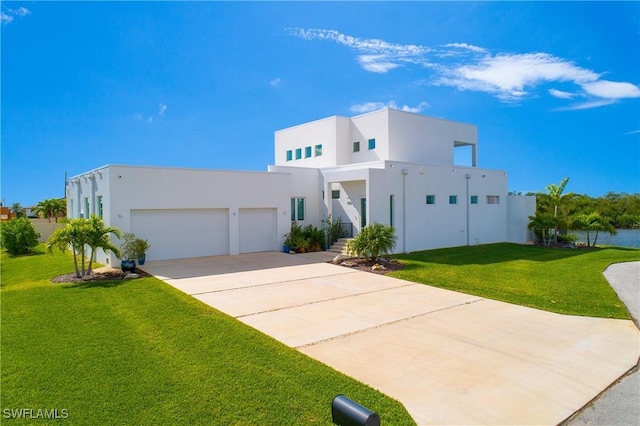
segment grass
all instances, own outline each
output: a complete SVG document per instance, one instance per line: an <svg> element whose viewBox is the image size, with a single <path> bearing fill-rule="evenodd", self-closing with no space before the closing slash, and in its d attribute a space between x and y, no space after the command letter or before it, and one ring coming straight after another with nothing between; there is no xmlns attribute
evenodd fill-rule
<svg viewBox="0 0 640 426"><path fill-rule="evenodd" d="M640 250L615 247L607 247L595 250L583 249L560 249L504 243L423 251L394 256L407 266L389 275L411 281L488 298L558 313L585 316L626 319L630 318L629 312L607 282L602 273L609 264L640 260Z"/></svg>
<svg viewBox="0 0 640 426"><path fill-rule="evenodd" d="M66 419L42 421L49 424L125 424L254 425L331 424L330 403L341 392L377 412L387 425L414 424L404 407L395 400L300 353L151 277L125 281L111 281L76 284L51 284L50 278L73 271L71 256L58 254L52 256L41 253L29 256L9 257L3 252L1 284L1 414L6 422L9 410L31 409L34 417L38 410L58 410ZM31 419L11 420L11 424L32 423Z"/></svg>

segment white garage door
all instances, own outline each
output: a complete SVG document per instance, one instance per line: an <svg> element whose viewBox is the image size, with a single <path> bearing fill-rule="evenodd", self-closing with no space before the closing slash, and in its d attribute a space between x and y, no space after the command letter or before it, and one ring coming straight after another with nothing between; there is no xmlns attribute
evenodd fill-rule
<svg viewBox="0 0 640 426"><path fill-rule="evenodd" d="M276 209L239 209L239 220L240 230L239 241L240 253L245 253L276 250Z"/></svg>
<svg viewBox="0 0 640 426"><path fill-rule="evenodd" d="M150 248L147 254L147 260L160 260L229 254L229 218L227 209L172 209L168 210L131 210L131 229L138 237L149 240Z"/></svg>

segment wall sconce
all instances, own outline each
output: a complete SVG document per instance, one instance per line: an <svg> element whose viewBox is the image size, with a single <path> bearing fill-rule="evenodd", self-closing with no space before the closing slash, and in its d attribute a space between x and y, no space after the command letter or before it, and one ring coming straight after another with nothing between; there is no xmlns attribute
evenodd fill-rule
<svg viewBox="0 0 640 426"><path fill-rule="evenodd" d="M424 174L424 170L420 170L420 174Z"/></svg>

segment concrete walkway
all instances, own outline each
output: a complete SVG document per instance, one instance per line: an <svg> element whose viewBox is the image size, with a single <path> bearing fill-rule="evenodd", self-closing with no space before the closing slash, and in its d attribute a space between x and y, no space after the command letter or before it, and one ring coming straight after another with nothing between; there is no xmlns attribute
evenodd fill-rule
<svg viewBox="0 0 640 426"><path fill-rule="evenodd" d="M324 263L328 258L326 253L295 255L264 253L148 263L143 269L175 287L302 352L401 401L418 424L558 424L566 419L636 365L640 352L640 333L631 321L565 316L481 298Z"/></svg>
<svg viewBox="0 0 640 426"><path fill-rule="evenodd" d="M595 425L640 426L640 373L638 364L633 372L627 375L617 382L584 408L567 422L565 426ZM640 262L629 262L610 265L604 272L604 275L632 315L635 324L639 327L640 311Z"/></svg>

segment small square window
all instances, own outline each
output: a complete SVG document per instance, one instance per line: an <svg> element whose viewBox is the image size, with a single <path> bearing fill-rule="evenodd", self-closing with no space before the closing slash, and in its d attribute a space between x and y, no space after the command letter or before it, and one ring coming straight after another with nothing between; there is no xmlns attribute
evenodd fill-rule
<svg viewBox="0 0 640 426"><path fill-rule="evenodd" d="M376 147L376 142L375 138L373 139L369 139L368 142L368 149L371 150L375 149Z"/></svg>
<svg viewBox="0 0 640 426"><path fill-rule="evenodd" d="M361 142L357 141L353 143L353 152L359 152L360 150L360 143Z"/></svg>
<svg viewBox="0 0 640 426"><path fill-rule="evenodd" d="M449 198L449 204L457 204L457 195L450 195Z"/></svg>
<svg viewBox="0 0 640 426"><path fill-rule="evenodd" d="M470 203L473 204L478 204L478 196L476 195L471 195L470 198Z"/></svg>
<svg viewBox="0 0 640 426"><path fill-rule="evenodd" d="M427 195L426 198L426 204L431 205L435 204L435 195Z"/></svg>
<svg viewBox="0 0 640 426"><path fill-rule="evenodd" d="M298 160L302 158L302 150L301 148L297 148L296 151L296 160Z"/></svg>
<svg viewBox="0 0 640 426"><path fill-rule="evenodd" d="M305 158L310 158L312 154L312 150L311 146L307 146L309 147L305 147Z"/></svg>
<svg viewBox="0 0 640 426"><path fill-rule="evenodd" d="M332 199L340 199L340 190L332 190Z"/></svg>
<svg viewBox="0 0 640 426"><path fill-rule="evenodd" d="M286 153L286 161L292 161L293 157L293 154L292 150L288 150Z"/></svg>
<svg viewBox="0 0 640 426"><path fill-rule="evenodd" d="M486 197L487 204L500 204L500 197L496 195L491 195Z"/></svg>
<svg viewBox="0 0 640 426"><path fill-rule="evenodd" d="M319 144L315 146L315 156L322 156L322 146L323 145Z"/></svg>

